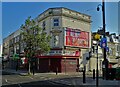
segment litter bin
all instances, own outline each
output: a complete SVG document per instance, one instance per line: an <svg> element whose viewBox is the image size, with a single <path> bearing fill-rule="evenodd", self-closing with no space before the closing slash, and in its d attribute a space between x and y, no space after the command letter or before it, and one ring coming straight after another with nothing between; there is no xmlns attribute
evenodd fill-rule
<svg viewBox="0 0 120 87"><path fill-rule="evenodd" d="M120 67L116 68L116 78L115 76L116 80L120 80Z"/></svg>

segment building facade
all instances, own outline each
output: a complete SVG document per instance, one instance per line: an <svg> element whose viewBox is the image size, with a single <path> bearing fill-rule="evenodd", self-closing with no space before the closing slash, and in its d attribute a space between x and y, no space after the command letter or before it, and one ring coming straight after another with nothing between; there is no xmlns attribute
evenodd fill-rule
<svg viewBox="0 0 120 87"><path fill-rule="evenodd" d="M119 66L120 51L120 43L119 39L120 37L118 36L114 33L115 34L111 34L107 33L109 34L106 33L107 43L107 47L110 49L106 50L106 57L109 62L108 68L109 67L110 68L114 68L119 67L118 64ZM92 32L92 56L90 60L90 68L91 70L96 69L97 54L96 49L97 42L94 38L94 37L96 33L95 31L93 34ZM103 50L100 46L99 44L98 49L98 63L99 67L98 65L98 70L102 72L102 67L103 69L102 63L104 59L103 54ZM100 33L101 37L102 37L102 36Z"/></svg>
<svg viewBox="0 0 120 87"><path fill-rule="evenodd" d="M1 43L0 45L0 57L2 57L2 48L3 50Z"/></svg>
<svg viewBox="0 0 120 87"><path fill-rule="evenodd" d="M110 38L109 41L111 42L108 42L109 51L108 55L108 59L110 63L112 66L113 67L118 67L118 60L120 57L120 43L119 39L120 37L118 36L114 33L112 34L110 34Z"/></svg>
<svg viewBox="0 0 120 87"><path fill-rule="evenodd" d="M37 70L41 72L45 72L54 71L58 70L58 72L76 72L76 70L80 67L82 67L81 62L83 58L83 56L82 56L85 52L89 52L89 51L91 47L91 17L88 15L77 12L66 8L61 8L50 8L38 16L35 20L42 28L48 35L51 35L51 39L50 43L51 49L48 55L38 56L37 61ZM12 55L16 53L20 53L24 51L24 47L25 45L22 41L21 43L20 29L18 30L7 37L8 41L9 42L5 41L2 42L7 44L8 45L4 45L4 53L8 53L8 55Z"/></svg>

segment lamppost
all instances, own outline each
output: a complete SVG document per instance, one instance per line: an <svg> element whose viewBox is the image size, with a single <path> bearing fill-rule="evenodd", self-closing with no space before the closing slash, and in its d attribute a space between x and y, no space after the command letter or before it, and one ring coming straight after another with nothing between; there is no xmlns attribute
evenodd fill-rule
<svg viewBox="0 0 120 87"><path fill-rule="evenodd" d="M97 7L97 11L101 10L100 9L99 6L102 6L102 11L103 19L103 33L104 31L103 37L106 38L105 27L105 5L104 0L102 0L102 5L100 3ZM103 73L106 80L107 80L108 68L108 62L106 58L106 48L104 48L104 54L103 52L104 56L104 62L105 68L105 72Z"/></svg>
<svg viewBox="0 0 120 87"><path fill-rule="evenodd" d="M98 87L98 80L99 76L98 67L98 44L100 39L100 35L98 33L97 35L96 33L95 38L97 41L97 50L96 48L97 52L97 56L96 67L97 65L96 70L96 87Z"/></svg>

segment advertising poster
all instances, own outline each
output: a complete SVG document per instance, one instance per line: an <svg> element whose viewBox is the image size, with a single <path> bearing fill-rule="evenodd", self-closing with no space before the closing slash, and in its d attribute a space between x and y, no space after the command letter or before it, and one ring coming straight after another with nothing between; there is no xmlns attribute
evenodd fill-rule
<svg viewBox="0 0 120 87"><path fill-rule="evenodd" d="M80 29L76 29L66 28L65 31L65 46L70 46L77 47L88 48L89 46L89 32L78 30Z"/></svg>

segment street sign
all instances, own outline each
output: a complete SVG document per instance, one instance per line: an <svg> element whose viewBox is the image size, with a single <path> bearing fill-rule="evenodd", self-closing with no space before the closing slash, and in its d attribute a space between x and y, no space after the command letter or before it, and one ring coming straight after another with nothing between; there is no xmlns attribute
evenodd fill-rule
<svg viewBox="0 0 120 87"><path fill-rule="evenodd" d="M106 47L106 52L109 52L109 47Z"/></svg>
<svg viewBox="0 0 120 87"><path fill-rule="evenodd" d="M106 38L102 38L100 42L100 47L102 48L106 48L107 46L107 39Z"/></svg>
<svg viewBox="0 0 120 87"><path fill-rule="evenodd" d="M14 54L13 57L14 61L15 60L19 59L19 54Z"/></svg>
<svg viewBox="0 0 120 87"><path fill-rule="evenodd" d="M85 53L84 55L83 53L83 61L82 62L84 66L87 64L87 59L85 58L89 57L89 53Z"/></svg>

